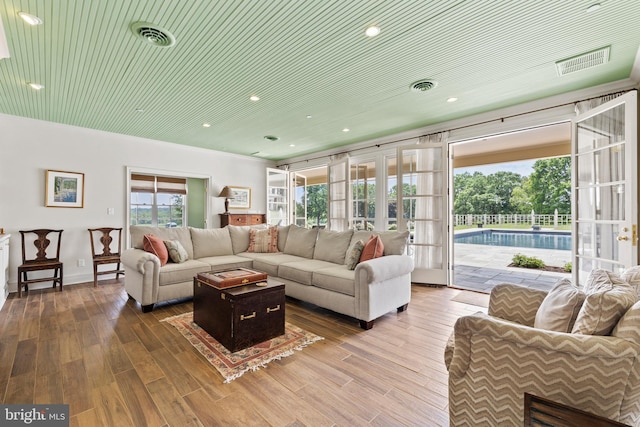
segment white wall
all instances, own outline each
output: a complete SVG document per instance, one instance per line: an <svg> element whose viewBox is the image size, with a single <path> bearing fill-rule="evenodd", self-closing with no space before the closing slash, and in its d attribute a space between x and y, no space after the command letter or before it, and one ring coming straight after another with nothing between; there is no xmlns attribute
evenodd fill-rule
<svg viewBox="0 0 640 427"><path fill-rule="evenodd" d="M90 246L87 228L109 226L124 227L126 220L126 167L149 168L211 176L215 196L225 184L252 188L251 212L264 213L266 208L266 168L274 166L270 161L164 142L0 114L0 227L4 227L6 233L11 233L10 268L10 292L17 291L17 267L21 261L21 246L19 230L37 228L64 228L61 255L64 266L64 284L72 284L93 280ZM85 173L85 197L84 208L57 208L45 207L45 173L47 169ZM209 225L219 227L218 213L224 212L224 199L211 198ZM85 267L77 267L77 259L85 259ZM107 208L115 208L115 215L107 215Z"/></svg>

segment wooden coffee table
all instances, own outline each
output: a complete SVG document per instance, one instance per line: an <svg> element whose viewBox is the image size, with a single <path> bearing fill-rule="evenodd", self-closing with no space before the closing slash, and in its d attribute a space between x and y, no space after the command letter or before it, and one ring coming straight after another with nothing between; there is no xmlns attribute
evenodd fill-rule
<svg viewBox="0 0 640 427"><path fill-rule="evenodd" d="M219 289L194 277L193 321L230 351L235 352L284 334L285 330L285 287L283 283L268 278L266 287L252 284L223 289Z"/></svg>

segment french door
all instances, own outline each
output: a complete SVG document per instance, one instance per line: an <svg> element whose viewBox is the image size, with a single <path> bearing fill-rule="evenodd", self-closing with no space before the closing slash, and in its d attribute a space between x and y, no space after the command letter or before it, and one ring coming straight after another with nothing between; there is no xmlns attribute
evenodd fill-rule
<svg viewBox="0 0 640 427"><path fill-rule="evenodd" d="M599 268L618 272L638 263L637 240L638 197L637 150L637 91L632 91L576 117L573 126L572 151L573 177L573 220L574 252L573 271L575 283L584 283L590 271Z"/></svg>
<svg viewBox="0 0 640 427"><path fill-rule="evenodd" d="M410 232L409 254L413 256L415 268L412 274L412 282L440 285L448 285L448 261L447 228L448 224L447 203L447 142L424 142L417 146L398 148L398 230Z"/></svg>
<svg viewBox="0 0 640 427"><path fill-rule="evenodd" d="M349 162L349 158L345 157L342 159L331 162L327 166L328 192L328 205L327 228L337 231L343 231L349 229L350 225L348 220L352 217L350 211L350 201Z"/></svg>

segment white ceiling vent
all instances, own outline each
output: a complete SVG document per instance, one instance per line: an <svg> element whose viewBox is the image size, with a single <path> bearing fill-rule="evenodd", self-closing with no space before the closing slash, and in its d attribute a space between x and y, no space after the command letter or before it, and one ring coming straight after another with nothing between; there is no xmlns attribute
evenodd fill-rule
<svg viewBox="0 0 640 427"><path fill-rule="evenodd" d="M419 92L420 93L428 91L435 88L438 84L437 81L430 79L424 79L415 82L411 84L411 90L415 92Z"/></svg>
<svg viewBox="0 0 640 427"><path fill-rule="evenodd" d="M610 52L610 46L602 48L559 61L556 62L556 67L558 75L561 76L598 66L609 62Z"/></svg>
<svg viewBox="0 0 640 427"><path fill-rule="evenodd" d="M151 23L139 21L140 22L134 22L130 27L134 34L148 43L154 46L161 47L169 47L175 45L175 37L168 31Z"/></svg>

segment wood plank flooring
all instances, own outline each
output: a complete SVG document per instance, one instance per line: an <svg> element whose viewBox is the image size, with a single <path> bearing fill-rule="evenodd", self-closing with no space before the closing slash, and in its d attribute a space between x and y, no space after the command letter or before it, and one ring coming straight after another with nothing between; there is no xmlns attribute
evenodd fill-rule
<svg viewBox="0 0 640 427"><path fill-rule="evenodd" d="M0 312L0 395L3 403L70 404L71 426L297 426L448 426L447 372L443 360L444 347L456 319L463 315L487 309L451 299L467 291L414 285L408 310L402 313L389 313L376 321L372 330L361 330L356 320L295 300L287 300L285 320L326 338L290 356L226 384L218 373L176 330L160 319L193 310L190 300L159 307L144 315L134 301L128 299L121 280L104 280L95 289L91 283L66 286L63 292L35 291L20 299L13 293Z"/></svg>

